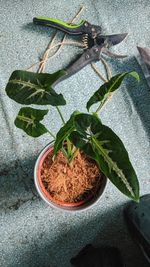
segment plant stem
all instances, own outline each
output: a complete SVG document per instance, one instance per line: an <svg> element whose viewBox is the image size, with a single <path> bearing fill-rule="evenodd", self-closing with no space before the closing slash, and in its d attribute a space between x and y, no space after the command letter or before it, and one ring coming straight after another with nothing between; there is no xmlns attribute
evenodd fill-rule
<svg viewBox="0 0 150 267"><path fill-rule="evenodd" d="M101 103L96 110L95 113L97 113L101 110L102 106Z"/></svg>
<svg viewBox="0 0 150 267"><path fill-rule="evenodd" d="M72 154L70 159L70 163L72 163L74 159L78 154L79 153L79 149L77 148L75 148L75 145L72 150Z"/></svg>
<svg viewBox="0 0 150 267"><path fill-rule="evenodd" d="M67 148L68 149L64 151L64 149L62 149L62 150L64 154L65 156L66 154L69 162L70 158L74 157L73 156L73 148L72 148L70 140L68 138L66 139L67 143L66 141ZM65 125L65 121L61 112L58 106L56 106L56 108L64 125Z"/></svg>
<svg viewBox="0 0 150 267"><path fill-rule="evenodd" d="M65 123L65 121L61 112L58 106L56 106L56 108L58 112L63 123L64 125Z"/></svg>
<svg viewBox="0 0 150 267"><path fill-rule="evenodd" d="M69 162L69 158L72 157L72 153L71 144L68 138L67 138L66 142L67 140L67 152L65 149L65 153L64 153L64 149L62 150L64 154L64 155L68 155L67 156ZM61 112L58 106L56 106L56 108L58 112L63 123L64 125L65 123L65 121Z"/></svg>
<svg viewBox="0 0 150 267"><path fill-rule="evenodd" d="M61 150L62 150L63 155L69 160L68 158L68 154L64 147L62 146Z"/></svg>
<svg viewBox="0 0 150 267"><path fill-rule="evenodd" d="M48 129L48 133L54 138L54 141L56 139L54 134L50 131Z"/></svg>
<svg viewBox="0 0 150 267"><path fill-rule="evenodd" d="M111 93L111 95L107 98L103 104L101 103L97 109L96 112L97 113L104 108L104 107L108 102L109 101L110 101L113 95L113 93Z"/></svg>

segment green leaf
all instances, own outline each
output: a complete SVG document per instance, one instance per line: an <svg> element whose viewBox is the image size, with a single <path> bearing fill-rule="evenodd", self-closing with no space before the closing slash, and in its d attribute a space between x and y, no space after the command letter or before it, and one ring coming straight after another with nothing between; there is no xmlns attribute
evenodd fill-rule
<svg viewBox="0 0 150 267"><path fill-rule="evenodd" d="M111 96L112 92L113 92L119 88L122 82L127 75L130 75L139 81L139 76L137 72L133 71L131 72L127 72L119 74L113 77L107 82L102 85L93 95L89 100L87 103L87 109L89 112L90 107L94 104L98 102L101 102L101 107L104 104L107 99Z"/></svg>
<svg viewBox="0 0 150 267"><path fill-rule="evenodd" d="M59 131L56 136L56 138L54 146L54 154L55 156L62 147L65 140L66 142L66 140L71 133L75 129L74 124L74 119L77 113L78 115L79 113L80 112L76 111L74 112L73 113L70 118L65 124Z"/></svg>
<svg viewBox="0 0 150 267"><path fill-rule="evenodd" d="M94 151L93 150L93 149L89 141L83 137L83 135L76 131L75 131L71 132L71 133L69 137L69 140L73 143L75 147L80 149L87 155L91 158L95 160L96 162L98 159L98 158Z"/></svg>
<svg viewBox="0 0 150 267"><path fill-rule="evenodd" d="M46 105L48 104L54 106L65 105L66 103L65 99L63 98L62 94L57 94L52 87L52 84L59 78L64 75L65 75L65 71L61 70L52 74L42 73L34 73L26 71L19 70L15 70L10 77L10 78L6 87L6 92L8 96L17 102L21 104L25 104L28 105L33 104L42 105Z"/></svg>
<svg viewBox="0 0 150 267"><path fill-rule="evenodd" d="M21 108L15 120L15 126L23 130L30 136L34 137L38 137L48 132L48 131L43 124L40 123L41 119L42 121L44 117L48 112L48 110L39 110L28 107L23 107L25 108Z"/></svg>
<svg viewBox="0 0 150 267"><path fill-rule="evenodd" d="M73 143L77 147L81 149L89 156L95 160L99 166L101 170L122 193L135 200L138 201L139 197L139 186L137 177L135 172L132 166L127 152L122 142L112 130L108 127L102 124L100 120L96 116L87 114L80 114L75 116L74 121L76 131L72 132L69 138Z"/></svg>
<svg viewBox="0 0 150 267"><path fill-rule="evenodd" d="M92 130L93 132L97 125L97 123L102 124L100 120L97 115L97 114L94 113L93 115L81 113L79 114L77 114L74 120L75 128L82 136L87 138L92 135Z"/></svg>

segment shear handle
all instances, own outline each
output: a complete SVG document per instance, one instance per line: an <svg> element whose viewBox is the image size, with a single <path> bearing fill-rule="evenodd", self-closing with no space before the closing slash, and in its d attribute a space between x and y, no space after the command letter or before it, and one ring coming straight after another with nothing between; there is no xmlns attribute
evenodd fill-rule
<svg viewBox="0 0 150 267"><path fill-rule="evenodd" d="M78 24L73 24L75 25L69 24L68 24L59 20L53 19L54 18L40 17L36 17L32 19L35 24L37 24L45 26L49 26L65 32L71 35L77 35L88 34L91 38L95 38L97 35L101 34L101 27L96 25L91 24L88 22L84 20L83 20Z"/></svg>
<svg viewBox="0 0 150 267"><path fill-rule="evenodd" d="M82 35L83 33L83 32L85 21L83 20L78 24L73 24L75 25L68 24L59 20L53 19L54 18L39 17L35 17L34 19L33 17L33 22L36 24L40 25L47 26L57 29L69 34L74 35Z"/></svg>

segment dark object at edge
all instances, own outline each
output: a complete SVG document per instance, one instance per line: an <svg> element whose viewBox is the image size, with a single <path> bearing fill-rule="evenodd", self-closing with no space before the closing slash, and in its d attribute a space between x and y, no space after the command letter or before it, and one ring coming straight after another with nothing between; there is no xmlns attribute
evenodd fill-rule
<svg viewBox="0 0 150 267"><path fill-rule="evenodd" d="M149 194L142 196L140 199L140 203L131 202L124 210L125 218L126 219L129 230L132 236L137 242L141 249L148 262L150 263L150 194Z"/></svg>
<svg viewBox="0 0 150 267"><path fill-rule="evenodd" d="M77 256L71 259L71 264L76 267L123 267L123 265L120 252L117 248L111 247L106 247L96 248L90 244L89 244L82 249Z"/></svg>

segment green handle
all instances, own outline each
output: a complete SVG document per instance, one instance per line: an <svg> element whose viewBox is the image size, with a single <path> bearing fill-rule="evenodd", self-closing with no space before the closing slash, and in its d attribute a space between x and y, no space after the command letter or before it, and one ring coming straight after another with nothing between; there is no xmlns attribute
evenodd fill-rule
<svg viewBox="0 0 150 267"><path fill-rule="evenodd" d="M38 20L42 20L54 23L58 25L63 26L70 29L70 28L73 29L78 28L84 24L85 20L82 20L79 24L71 25L62 21L52 18L42 17L37 17Z"/></svg>
<svg viewBox="0 0 150 267"><path fill-rule="evenodd" d="M72 25L61 21L56 19L44 17L35 17L33 20L33 21L35 24L39 24L45 26L49 26L65 32L69 34L75 35L79 35L83 34L84 24L85 24L85 20L83 20L78 24L76 24Z"/></svg>

